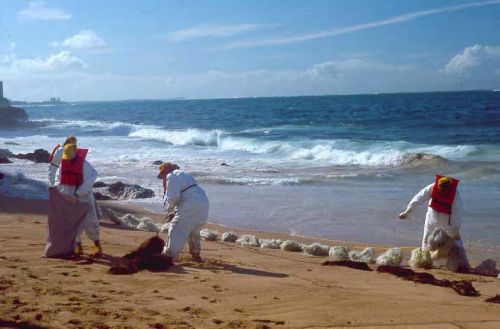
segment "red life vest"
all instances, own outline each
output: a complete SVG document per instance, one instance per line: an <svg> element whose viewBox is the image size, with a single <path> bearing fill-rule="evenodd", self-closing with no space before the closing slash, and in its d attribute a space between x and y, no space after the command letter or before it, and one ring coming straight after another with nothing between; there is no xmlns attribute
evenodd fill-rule
<svg viewBox="0 0 500 329"><path fill-rule="evenodd" d="M49 157L49 163L52 163L52 161L54 157L55 153L59 148L62 145L58 144L57 144L52 151Z"/></svg>
<svg viewBox="0 0 500 329"><path fill-rule="evenodd" d="M452 207L455 197L459 180L451 178L451 185L449 190L445 193L440 192L438 187L438 183L439 179L444 176L436 175L436 179L432 190L431 197L431 202L429 206L436 211L442 213L448 214L451 216Z"/></svg>
<svg viewBox="0 0 500 329"><path fill-rule="evenodd" d="M75 158L73 160L69 160L61 159L61 170L60 183L63 184L75 186L77 187L81 185L83 181L83 169L84 161L88 152L88 149L82 149L78 148L76 152Z"/></svg>

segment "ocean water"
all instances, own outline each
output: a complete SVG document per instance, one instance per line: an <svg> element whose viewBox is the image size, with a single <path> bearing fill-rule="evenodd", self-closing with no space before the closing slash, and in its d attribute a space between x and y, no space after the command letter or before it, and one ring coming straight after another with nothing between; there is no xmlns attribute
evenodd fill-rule
<svg viewBox="0 0 500 329"><path fill-rule="evenodd" d="M224 225L344 240L393 245L418 245L421 238L425 206L408 221L400 221L397 216L420 189L433 181L435 173L448 174L461 180L460 187L466 213L463 226L463 234L469 247L500 250L500 92L479 91L472 92L429 93L198 100L84 102L47 106L24 106L34 124L30 128L0 130L0 148L7 148L14 152L31 152L37 148L51 149L71 134L78 136L80 146L90 148L89 159L99 171L99 180L110 182L118 180L139 184L156 190L157 198L133 202L157 211L161 210L161 183L156 177L155 160L167 160L178 164L187 171L192 173L206 190L210 199L210 221ZM46 166L17 160L14 164L0 165L0 171L12 173L23 172L26 178L46 182ZM44 192L30 189L26 193L33 197L44 197ZM18 175L18 186L22 186L22 177Z"/></svg>

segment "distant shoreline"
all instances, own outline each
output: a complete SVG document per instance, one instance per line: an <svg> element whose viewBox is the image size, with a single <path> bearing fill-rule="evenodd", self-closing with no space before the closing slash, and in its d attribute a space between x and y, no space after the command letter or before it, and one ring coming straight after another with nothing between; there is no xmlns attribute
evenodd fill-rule
<svg viewBox="0 0 500 329"><path fill-rule="evenodd" d="M20 100L11 101L12 105L60 105L76 103L88 103L111 102L128 102L132 101L137 102L168 101L193 101L216 100L233 100L258 99L281 98L293 98L316 97L339 97L362 96L376 96L393 95L416 94L456 93L485 92L494 93L499 92L500 89L474 89L472 90L447 90L425 91L384 92L371 92L357 93L335 94L318 94L296 95L281 95L259 96L243 96L225 97L203 98L178 97L164 98L151 98L139 99L141 98L115 99L87 100L69 100L57 102L43 101L18 101Z"/></svg>

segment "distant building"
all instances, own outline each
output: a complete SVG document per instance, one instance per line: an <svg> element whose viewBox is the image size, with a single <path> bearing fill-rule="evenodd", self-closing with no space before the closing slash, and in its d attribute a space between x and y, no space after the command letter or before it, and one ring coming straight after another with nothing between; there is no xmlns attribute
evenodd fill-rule
<svg viewBox="0 0 500 329"><path fill-rule="evenodd" d="M10 103L8 99L6 98L4 98L3 89L3 81L0 81L0 106L3 105L10 105Z"/></svg>

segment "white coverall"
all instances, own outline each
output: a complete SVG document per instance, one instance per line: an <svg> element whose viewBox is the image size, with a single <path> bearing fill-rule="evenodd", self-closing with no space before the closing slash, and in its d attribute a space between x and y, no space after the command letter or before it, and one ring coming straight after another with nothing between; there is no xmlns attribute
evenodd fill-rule
<svg viewBox="0 0 500 329"><path fill-rule="evenodd" d="M167 175L166 208L169 213L175 211L175 215L169 226L168 235L168 242L164 249L163 253L168 256L175 258L179 255L188 240L190 254L199 254L201 250L200 235L200 231L206 222L208 217L209 205L208 199L203 189L198 186L194 178L190 175L180 170L175 170Z"/></svg>
<svg viewBox="0 0 500 329"><path fill-rule="evenodd" d="M457 239L458 244L463 247L460 233L460 229L462 222L462 218L463 208L461 198L458 189L457 189L451 212L451 217L447 214L438 212L428 206L426 217L422 242L422 249L428 250L427 241L429 235L437 228L441 228L451 237ZM429 205L434 184L433 183L422 189L418 194L416 194L408 205L405 211L406 214L410 214L416 207L427 201Z"/></svg>
<svg viewBox="0 0 500 329"><path fill-rule="evenodd" d="M53 157L52 161L48 164L48 172L49 186L55 186L55 182L56 174L60 165L62 157L63 149L63 147L59 147L54 154Z"/></svg>
<svg viewBox="0 0 500 329"><path fill-rule="evenodd" d="M81 225L76 240L77 243L81 242L81 234L83 230L91 241L99 241L99 220L97 214L96 204L93 192L93 185L97 177L97 172L90 163L85 160L83 167L83 181L81 185L77 187L72 185L62 184L60 182L61 172L60 168L57 170L56 181L55 185L60 193L69 196L77 196L78 201L89 204L90 208Z"/></svg>

